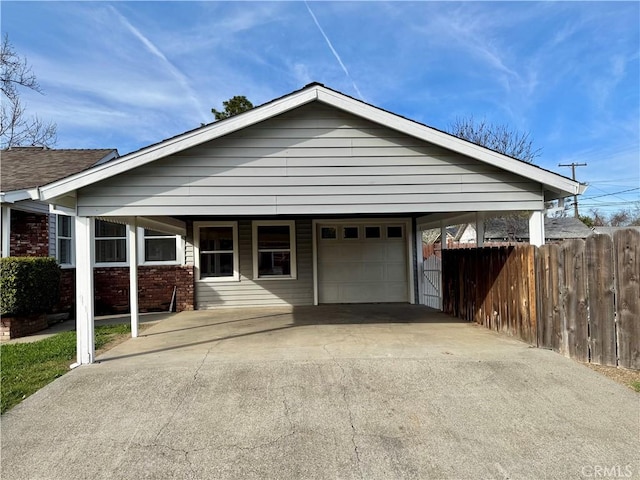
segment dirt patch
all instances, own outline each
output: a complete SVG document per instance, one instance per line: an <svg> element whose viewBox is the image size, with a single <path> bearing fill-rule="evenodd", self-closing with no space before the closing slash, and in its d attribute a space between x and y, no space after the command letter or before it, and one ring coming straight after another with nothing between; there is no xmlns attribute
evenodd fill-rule
<svg viewBox="0 0 640 480"><path fill-rule="evenodd" d="M635 391L638 391L632 384L640 385L640 371L626 369L592 364L585 364L586 366L608 377L617 382L622 384Z"/></svg>
<svg viewBox="0 0 640 480"><path fill-rule="evenodd" d="M131 339L131 333L127 333L123 334L114 335L112 339L101 348L96 350L95 355L96 358L101 355L107 351L122 343L127 340ZM151 323L146 324L141 322L138 327L140 333L154 325L155 323L151 324Z"/></svg>

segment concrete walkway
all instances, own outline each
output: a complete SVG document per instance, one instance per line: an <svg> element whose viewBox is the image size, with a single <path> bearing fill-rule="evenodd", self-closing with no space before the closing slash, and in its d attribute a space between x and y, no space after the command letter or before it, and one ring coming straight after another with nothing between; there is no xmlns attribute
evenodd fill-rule
<svg viewBox="0 0 640 480"><path fill-rule="evenodd" d="M176 314L144 331L142 337L122 343L99 358L99 363L73 370L2 416L2 479L90 479L173 478L213 479L348 478L384 479L405 478L465 479L490 478L596 478L603 467L614 468L625 478L638 478L640 395L570 360L418 306L367 306L225 310Z"/></svg>

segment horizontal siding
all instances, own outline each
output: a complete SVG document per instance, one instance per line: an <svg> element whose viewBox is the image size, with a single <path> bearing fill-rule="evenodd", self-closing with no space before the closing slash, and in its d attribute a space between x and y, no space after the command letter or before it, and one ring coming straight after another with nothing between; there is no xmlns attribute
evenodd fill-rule
<svg viewBox="0 0 640 480"><path fill-rule="evenodd" d="M541 185L480 162L319 104L312 104L221 138L190 149L81 190L78 197L79 212L84 215L246 215L360 213L385 213L453 211L479 210L485 204L488 210L540 209L543 205Z"/></svg>
<svg viewBox="0 0 640 480"><path fill-rule="evenodd" d="M312 224L310 220L296 220L296 245L297 279L259 280L253 280L252 239L252 226L251 221L241 219L238 223L240 281L232 282L205 282L197 281L195 288L197 309L228 307L278 305L313 305L312 230Z"/></svg>

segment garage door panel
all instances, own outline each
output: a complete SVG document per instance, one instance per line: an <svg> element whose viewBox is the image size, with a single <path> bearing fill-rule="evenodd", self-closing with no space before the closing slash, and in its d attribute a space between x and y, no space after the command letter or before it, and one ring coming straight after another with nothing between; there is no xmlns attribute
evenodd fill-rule
<svg viewBox="0 0 640 480"><path fill-rule="evenodd" d="M381 263L364 263L361 268L362 270L362 275L370 282L381 282L386 279L385 270L385 264Z"/></svg>
<svg viewBox="0 0 640 480"><path fill-rule="evenodd" d="M344 239L340 238L328 239L318 238L318 298L320 303L367 303L390 302L406 302L408 298L407 246L404 238L385 239L384 234L387 230L385 223L373 222L373 224L381 226L382 238L372 238ZM364 231L361 226L360 233Z"/></svg>
<svg viewBox="0 0 640 480"><path fill-rule="evenodd" d="M399 245L398 246L398 242L394 242L394 243L386 245L385 249L386 251L386 260L389 262L396 262L406 264L406 254L405 249L403 244Z"/></svg>
<svg viewBox="0 0 640 480"><path fill-rule="evenodd" d="M386 267L387 273L386 280L393 282L406 282L406 265L402 264L387 264Z"/></svg>

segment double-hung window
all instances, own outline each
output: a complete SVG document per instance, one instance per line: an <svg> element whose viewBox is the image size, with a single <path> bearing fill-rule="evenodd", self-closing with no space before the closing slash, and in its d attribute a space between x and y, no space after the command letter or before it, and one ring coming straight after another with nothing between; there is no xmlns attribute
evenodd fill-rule
<svg viewBox="0 0 640 480"><path fill-rule="evenodd" d="M58 263L62 266L68 267L74 265L73 256L73 217L62 215L57 215L57 219L56 238L57 236L56 252Z"/></svg>
<svg viewBox="0 0 640 480"><path fill-rule="evenodd" d="M195 242L198 249L196 257L197 266L200 280L221 281L228 281L239 280L237 223L233 222L226 223L216 222L194 222Z"/></svg>
<svg viewBox="0 0 640 480"><path fill-rule="evenodd" d="M295 221L259 221L253 223L253 256L254 278L296 278Z"/></svg>
<svg viewBox="0 0 640 480"><path fill-rule="evenodd" d="M177 243L180 237L149 229L144 229L144 263L176 263L177 259Z"/></svg>
<svg viewBox="0 0 640 480"><path fill-rule="evenodd" d="M127 225L121 224L113 223L98 219L95 219L95 264L126 264L127 260Z"/></svg>

